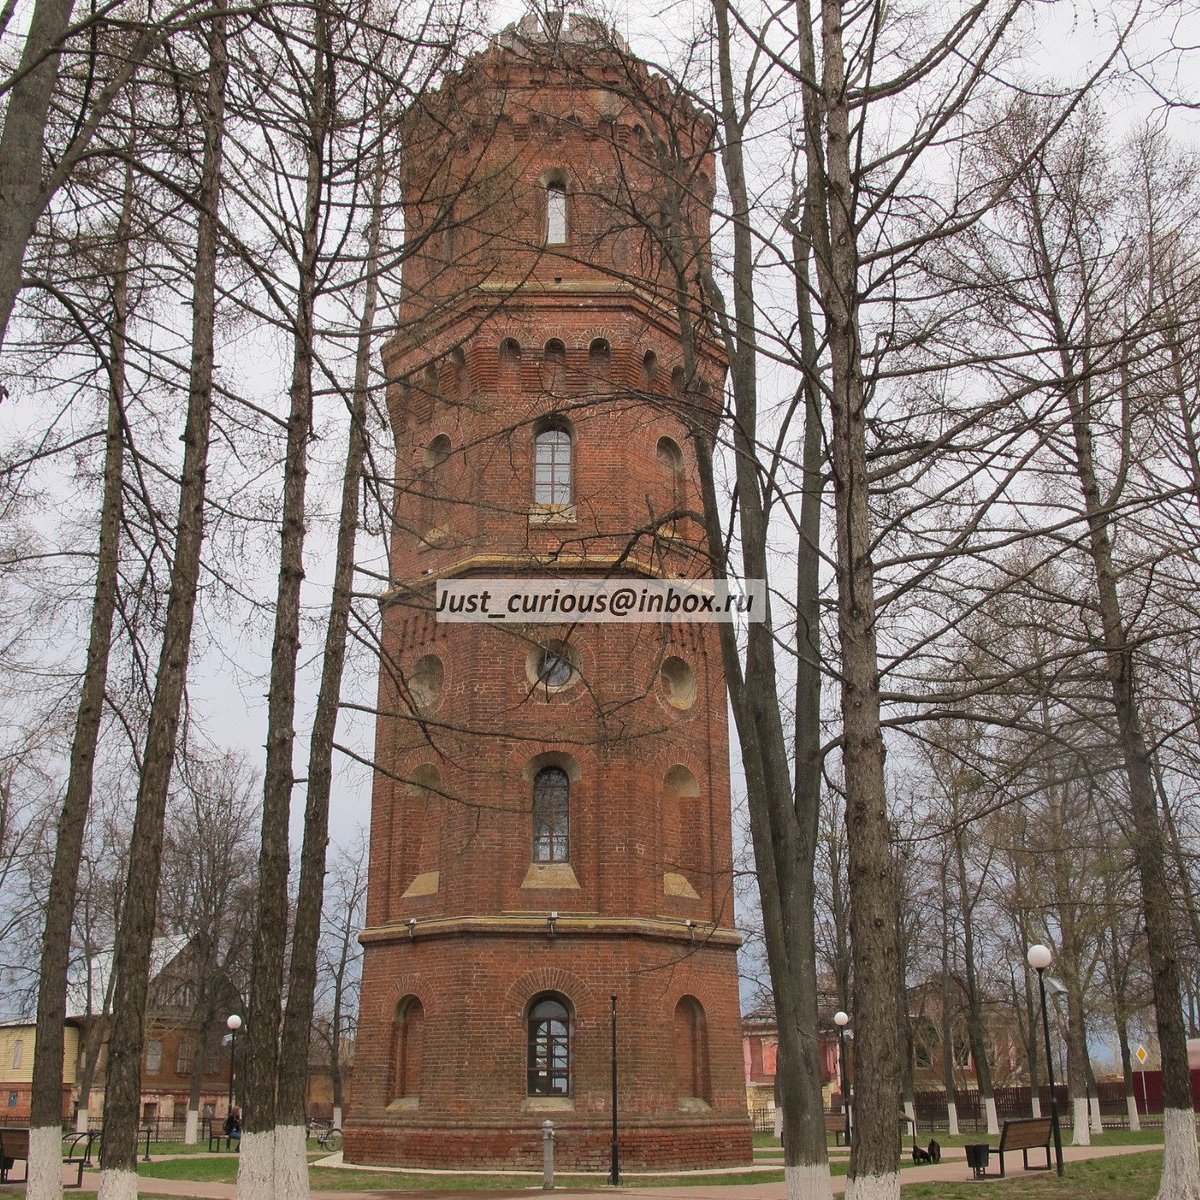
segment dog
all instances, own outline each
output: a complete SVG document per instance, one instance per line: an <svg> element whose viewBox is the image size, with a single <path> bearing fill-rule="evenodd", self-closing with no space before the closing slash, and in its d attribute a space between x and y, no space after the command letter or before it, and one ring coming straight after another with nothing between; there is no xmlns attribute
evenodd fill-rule
<svg viewBox="0 0 1200 1200"><path fill-rule="evenodd" d="M914 1164L936 1164L940 1162L940 1144L935 1140L931 1140L927 1149L914 1145L912 1151L912 1157Z"/></svg>

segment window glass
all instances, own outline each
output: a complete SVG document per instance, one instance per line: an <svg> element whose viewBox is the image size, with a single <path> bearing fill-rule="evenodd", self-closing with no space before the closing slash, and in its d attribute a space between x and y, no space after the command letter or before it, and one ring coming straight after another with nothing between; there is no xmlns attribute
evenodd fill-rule
<svg viewBox="0 0 1200 1200"><path fill-rule="evenodd" d="M555 997L547 997L538 1001L530 1010L528 1022L527 1093L532 1096L567 1096L570 1092L570 1065L569 1014L564 1004Z"/></svg>
<svg viewBox="0 0 1200 1200"><path fill-rule="evenodd" d="M158 1074L161 1069L163 1046L162 1041L156 1039L147 1043L146 1052L146 1074Z"/></svg>
<svg viewBox="0 0 1200 1200"><path fill-rule="evenodd" d="M16 1039L13 1046L12 1067L18 1070L22 1065L24 1044L23 1039Z"/></svg>
<svg viewBox="0 0 1200 1200"><path fill-rule="evenodd" d="M569 800L570 786L567 774L561 768L549 767L538 772L534 782L533 813L534 832L533 861L538 862L566 862L569 858Z"/></svg>
<svg viewBox="0 0 1200 1200"><path fill-rule="evenodd" d="M538 682L548 687L563 687L570 683L574 674L574 666L565 647L544 647L540 652L538 670Z"/></svg>
<svg viewBox="0 0 1200 1200"><path fill-rule="evenodd" d="M535 440L535 465L534 498L537 504L565 505L571 503L571 437L566 431L554 429L539 433Z"/></svg>
<svg viewBox="0 0 1200 1200"><path fill-rule="evenodd" d="M564 244L567 240L567 199L565 186L558 182L547 185L546 193L547 244Z"/></svg>

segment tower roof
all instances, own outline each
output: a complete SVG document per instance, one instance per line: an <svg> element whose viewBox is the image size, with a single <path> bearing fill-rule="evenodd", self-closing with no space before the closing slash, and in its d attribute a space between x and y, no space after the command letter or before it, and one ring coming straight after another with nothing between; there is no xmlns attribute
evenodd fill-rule
<svg viewBox="0 0 1200 1200"><path fill-rule="evenodd" d="M595 18L578 12L566 13L563 8L551 8L542 13L531 11L518 21L510 24L493 39L493 44L518 54L532 51L538 54L553 53L560 47L574 47L597 50L613 49L628 57L632 53L627 43L614 28Z"/></svg>

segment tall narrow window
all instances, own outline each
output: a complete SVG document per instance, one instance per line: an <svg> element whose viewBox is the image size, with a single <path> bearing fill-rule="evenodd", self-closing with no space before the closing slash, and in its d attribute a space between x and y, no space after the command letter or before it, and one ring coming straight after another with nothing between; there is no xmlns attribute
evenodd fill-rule
<svg viewBox="0 0 1200 1200"><path fill-rule="evenodd" d="M698 1000L690 996L681 997L676 1007L673 1019L677 1092L681 1101L692 1099L708 1100L710 1096L708 1062L707 1030L704 1011Z"/></svg>
<svg viewBox="0 0 1200 1200"><path fill-rule="evenodd" d="M534 499L537 504L564 505L571 503L572 495L572 447L570 433L560 428L548 428L537 434L535 438L535 462Z"/></svg>
<svg viewBox="0 0 1200 1200"><path fill-rule="evenodd" d="M546 241L548 245L564 245L568 239L567 210L567 195L565 185L560 181L553 181L546 186Z"/></svg>
<svg viewBox="0 0 1200 1200"><path fill-rule="evenodd" d="M566 772L557 767L547 767L540 770L534 780L533 797L533 861L542 863L569 861L569 830L570 784Z"/></svg>
<svg viewBox="0 0 1200 1200"><path fill-rule="evenodd" d="M531 1096L568 1096L570 1092L570 1062L569 1011L558 997L547 996L537 1000L530 1009L527 1024L527 1094Z"/></svg>
<svg viewBox="0 0 1200 1200"><path fill-rule="evenodd" d="M397 1006L393 1021L393 1040L389 1090L392 1100L419 1097L422 1077L424 1011L420 1000L413 995L401 1000Z"/></svg>

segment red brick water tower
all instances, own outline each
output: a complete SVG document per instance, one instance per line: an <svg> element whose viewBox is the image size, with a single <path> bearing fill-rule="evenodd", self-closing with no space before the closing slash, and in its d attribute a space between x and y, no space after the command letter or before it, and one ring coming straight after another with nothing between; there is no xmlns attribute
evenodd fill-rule
<svg viewBox="0 0 1200 1200"><path fill-rule="evenodd" d="M725 367L693 290L706 259L713 172L709 125L600 26L578 19L548 27L526 17L407 115L401 164L408 251L396 332L384 351L397 455L391 589L383 599L383 645L361 1014L345 1154L352 1162L443 1167L541 1165L543 1121L554 1121L559 1166L609 1167L614 1057L622 1168L746 1164L752 1155L742 1065L732 885L726 696L716 628L700 624L444 624L433 613L436 580L707 577L693 430L715 426ZM687 354L679 314L681 297L696 331Z"/></svg>

